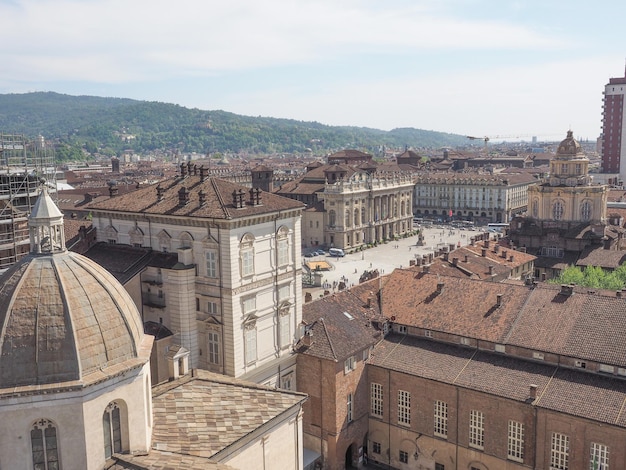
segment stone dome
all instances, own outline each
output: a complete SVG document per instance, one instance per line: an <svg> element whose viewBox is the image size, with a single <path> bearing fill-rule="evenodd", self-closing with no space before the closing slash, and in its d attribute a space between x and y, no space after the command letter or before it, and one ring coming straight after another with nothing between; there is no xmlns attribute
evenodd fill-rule
<svg viewBox="0 0 626 470"><path fill-rule="evenodd" d="M109 375L112 367L121 372L138 358L144 337L140 315L132 299L118 281L102 267L85 257L71 252L49 255L28 255L0 277L0 355L0 388L49 384L76 381L84 383L93 381L92 373Z"/></svg>
<svg viewBox="0 0 626 470"><path fill-rule="evenodd" d="M62 215L44 188L29 218L31 253L0 276L0 389L65 383L69 386L87 385L145 364L149 357L151 341L144 333L140 315L132 299L121 284L106 270L88 258L65 250Z"/></svg>
<svg viewBox="0 0 626 470"><path fill-rule="evenodd" d="M567 137L558 145L557 155L571 156L574 155L582 154L583 150L581 146L578 141L573 138L573 133L570 129L567 133Z"/></svg>

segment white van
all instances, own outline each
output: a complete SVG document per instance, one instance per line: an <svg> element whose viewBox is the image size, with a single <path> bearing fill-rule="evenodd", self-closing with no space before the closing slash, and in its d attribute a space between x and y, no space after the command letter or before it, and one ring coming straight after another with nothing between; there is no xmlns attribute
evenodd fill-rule
<svg viewBox="0 0 626 470"><path fill-rule="evenodd" d="M340 257L344 257L345 255L344 250L339 248L330 248L328 253L329 253L330 256Z"/></svg>

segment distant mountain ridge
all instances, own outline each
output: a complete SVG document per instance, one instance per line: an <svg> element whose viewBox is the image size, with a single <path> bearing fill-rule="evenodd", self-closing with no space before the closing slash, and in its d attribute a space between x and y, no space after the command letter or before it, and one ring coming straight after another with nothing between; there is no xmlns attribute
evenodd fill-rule
<svg viewBox="0 0 626 470"><path fill-rule="evenodd" d="M318 123L276 118L243 116L220 110L210 111L186 108L179 105L119 98L68 95L51 92L33 92L21 94L0 94L0 133L23 134L30 138L40 135L57 142L59 146L79 147L92 154L97 152L114 154L126 149L141 153L160 151L211 153L236 153L245 152L256 154L312 152L318 154L349 148L361 149L371 152L384 146L398 148L406 146L417 148L455 146L467 143L465 136L410 128L403 128L386 131L368 128L347 126L330 126Z"/></svg>

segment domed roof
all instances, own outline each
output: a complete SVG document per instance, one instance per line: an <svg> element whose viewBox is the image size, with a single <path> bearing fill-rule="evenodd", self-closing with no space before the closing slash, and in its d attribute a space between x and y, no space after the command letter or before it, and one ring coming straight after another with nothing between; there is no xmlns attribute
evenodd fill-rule
<svg viewBox="0 0 626 470"><path fill-rule="evenodd" d="M144 335L141 317L132 299L121 284L100 265L81 255L65 250L62 215L44 189L30 215L31 253L0 276L0 389L72 382L84 385L144 364L149 360L151 337Z"/></svg>
<svg viewBox="0 0 626 470"><path fill-rule="evenodd" d="M144 335L140 315L132 299L118 281L102 267L87 258L71 252L45 256L29 254L0 278L0 355L0 388L58 383L72 381L85 381L88 375L138 358Z"/></svg>
<svg viewBox="0 0 626 470"><path fill-rule="evenodd" d="M557 155L575 155L582 154L583 150L581 146L578 141L573 138L573 133L570 129L567 133L567 137L560 143L557 151Z"/></svg>

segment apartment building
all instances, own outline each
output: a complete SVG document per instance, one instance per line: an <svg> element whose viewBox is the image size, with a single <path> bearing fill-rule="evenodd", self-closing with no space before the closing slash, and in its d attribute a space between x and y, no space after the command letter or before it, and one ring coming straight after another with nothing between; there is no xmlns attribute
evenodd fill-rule
<svg viewBox="0 0 626 470"><path fill-rule="evenodd" d="M423 173L418 176L415 183L413 202L413 213L419 217L431 217L446 220L469 220L483 223L492 222L508 223L514 215L526 212L528 202L527 193L529 188L538 181L529 173L524 172L499 174L480 171L471 172L457 172Z"/></svg>
<svg viewBox="0 0 626 470"><path fill-rule="evenodd" d="M624 77L610 78L609 83L605 85L603 93L603 107L601 143L602 173L608 173L619 174L619 178L622 182L626 180L626 140L624 139L626 122L626 108L624 104L624 98L626 94L626 71Z"/></svg>

